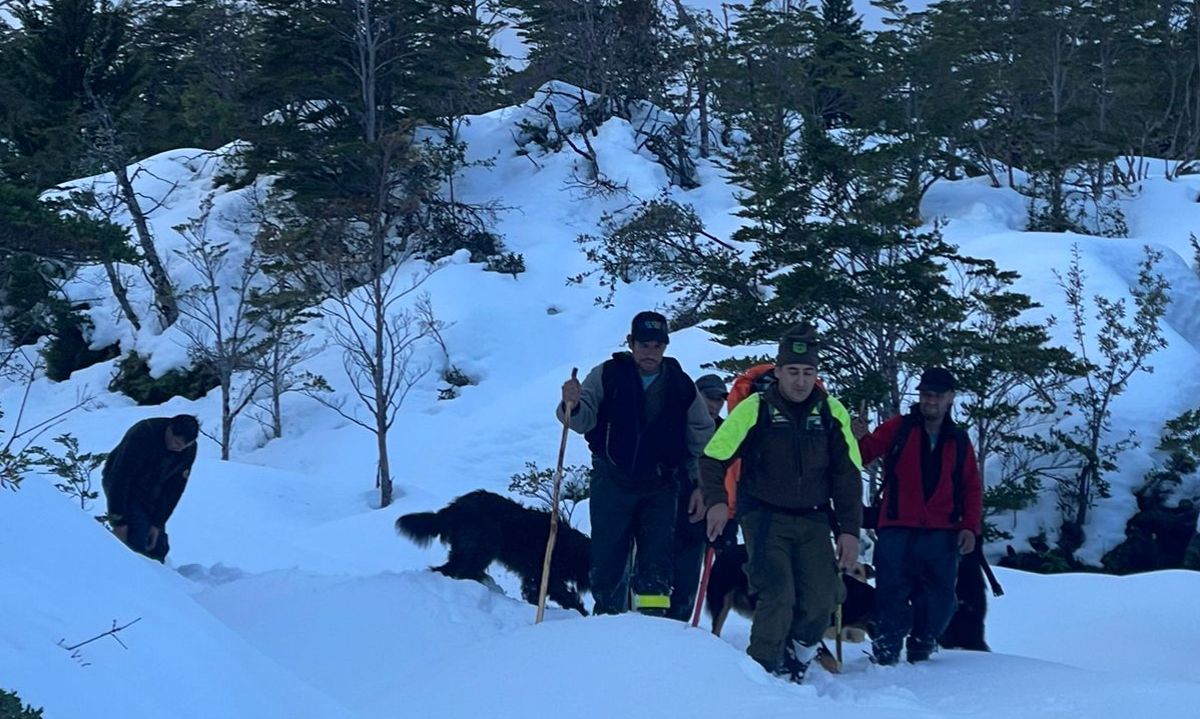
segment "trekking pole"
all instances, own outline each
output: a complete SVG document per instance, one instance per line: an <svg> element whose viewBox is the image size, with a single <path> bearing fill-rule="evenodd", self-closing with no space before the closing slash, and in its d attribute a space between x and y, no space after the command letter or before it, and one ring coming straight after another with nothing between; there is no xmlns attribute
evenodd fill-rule
<svg viewBox="0 0 1200 719"><path fill-rule="evenodd" d="M566 445L569 432L570 417L574 407L575 402L564 402L564 408L563 425L555 473L553 483L551 513L549 534L546 546L539 591L535 624L543 622L552 555L557 535L560 486L563 472ZM571 380L577 379L577 368L572 368Z"/></svg>
<svg viewBox="0 0 1200 719"><path fill-rule="evenodd" d="M843 660L843 607L842 603L837 603L835 611L835 631L836 629L835 644L836 657L839 673L841 669Z"/></svg>
<svg viewBox="0 0 1200 719"><path fill-rule="evenodd" d="M694 610L690 626L694 628L698 626L701 614L702 607L707 588L708 583L715 554L714 546L710 543L706 551L702 573Z"/></svg>

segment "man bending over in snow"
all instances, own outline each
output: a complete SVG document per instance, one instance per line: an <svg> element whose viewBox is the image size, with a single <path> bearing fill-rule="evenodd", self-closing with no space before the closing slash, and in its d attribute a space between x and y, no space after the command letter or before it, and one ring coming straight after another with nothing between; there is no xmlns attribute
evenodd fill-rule
<svg viewBox="0 0 1200 719"><path fill-rule="evenodd" d="M199 425L195 416L182 414L174 417L152 418L140 421L133 425L110 454L103 469L102 484L107 501L108 515L114 534L133 550L160 562L164 561L169 548L165 526L182 496L195 456Z"/></svg>

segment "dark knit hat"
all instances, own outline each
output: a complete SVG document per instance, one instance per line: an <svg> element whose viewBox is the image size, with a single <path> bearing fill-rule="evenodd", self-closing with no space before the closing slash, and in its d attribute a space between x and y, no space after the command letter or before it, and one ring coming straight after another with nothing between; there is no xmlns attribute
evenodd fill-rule
<svg viewBox="0 0 1200 719"><path fill-rule="evenodd" d="M796 325L787 330L780 341L776 365L781 366L792 364L804 364L817 367L819 362L818 353L820 346L820 341L815 328L809 323L805 322Z"/></svg>
<svg viewBox="0 0 1200 719"><path fill-rule="evenodd" d="M639 312L633 319L630 334L634 341L648 342L655 341L669 344L669 326L665 317L659 313L648 311Z"/></svg>
<svg viewBox="0 0 1200 719"><path fill-rule="evenodd" d="M925 368L921 376L920 382L917 387L918 391L924 391L941 392L952 391L956 389L956 380L953 374L947 369L938 367Z"/></svg>
<svg viewBox="0 0 1200 719"><path fill-rule="evenodd" d="M727 398L728 394L728 390L725 382L717 374L707 374L698 378L695 383L698 392L710 398L723 400Z"/></svg>

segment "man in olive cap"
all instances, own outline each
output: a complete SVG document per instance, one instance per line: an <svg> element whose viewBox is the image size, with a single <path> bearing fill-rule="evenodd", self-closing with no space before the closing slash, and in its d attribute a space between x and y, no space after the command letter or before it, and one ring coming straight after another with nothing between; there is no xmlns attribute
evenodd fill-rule
<svg viewBox="0 0 1200 719"><path fill-rule="evenodd" d="M837 569L850 569L858 559L858 537L862 519L860 463L846 408L816 384L820 341L812 325L804 324L791 328L780 341L776 369L777 382L739 402L708 444L701 462L701 489L707 509L708 538L719 537L728 520L728 498L724 482L726 466L738 457L742 462L737 495L738 517L750 557L746 568L751 590L758 596L747 653L769 671L797 683L802 681L844 588ZM836 528L836 549L831 537Z"/></svg>
<svg viewBox="0 0 1200 719"><path fill-rule="evenodd" d="M908 414L893 417L871 432L857 420L854 428L864 462L884 458L884 475L874 559L876 571L876 635L873 639L873 660L882 666L897 663L902 644L906 644L908 662L929 660L957 607L956 587L960 556L972 554L982 532L982 484L973 447L967 434L950 416L956 389L956 378L946 368L926 367L918 385L919 401Z"/></svg>
<svg viewBox="0 0 1200 719"><path fill-rule="evenodd" d="M565 382L557 412L560 421L565 419L565 404L573 405L568 427L585 435L592 454L590 509L592 550L591 580L595 614L616 614L628 609L628 591L624 576L631 550L636 543L636 559L632 580L635 608L646 615L666 616L671 606L673 571L672 551L680 483L694 484L698 471L697 458L712 434L714 425L700 394L676 360L663 356L670 339L667 319L657 312L641 312L634 317L626 342L630 351L617 353L590 371L582 383L574 379Z"/></svg>

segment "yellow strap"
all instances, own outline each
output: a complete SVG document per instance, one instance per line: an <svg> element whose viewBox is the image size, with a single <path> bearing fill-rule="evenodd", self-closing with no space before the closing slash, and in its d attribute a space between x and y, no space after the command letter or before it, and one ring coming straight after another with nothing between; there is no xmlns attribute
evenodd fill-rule
<svg viewBox="0 0 1200 719"><path fill-rule="evenodd" d="M669 595L646 595L634 594L634 604L636 609L643 609L647 608L656 609L670 609L670 599Z"/></svg>

